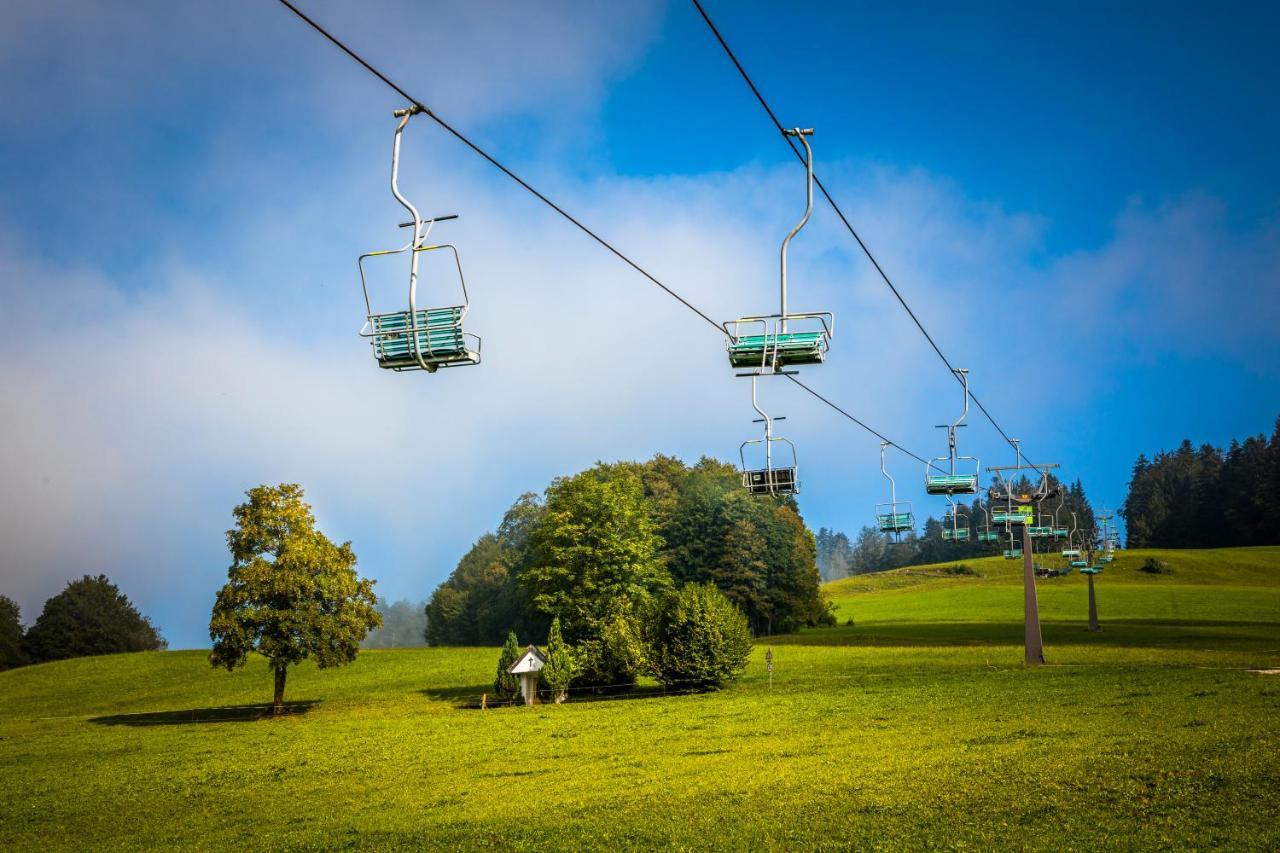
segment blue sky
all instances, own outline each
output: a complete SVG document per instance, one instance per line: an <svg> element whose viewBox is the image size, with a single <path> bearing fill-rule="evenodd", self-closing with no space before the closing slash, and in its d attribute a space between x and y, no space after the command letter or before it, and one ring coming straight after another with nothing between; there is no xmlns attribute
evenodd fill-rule
<svg viewBox="0 0 1280 853"><path fill-rule="evenodd" d="M404 188L427 209L463 217L437 234L458 243L472 288L472 327L485 338L485 365L434 376L381 373L356 333L363 319L354 256L395 242L400 214L386 187L395 96L273 3L239 0L211 8L155 3L80 8L75 2L20 2L8 8L0 54L0 389L6 401L0 503L0 586L33 620L43 599L82 572L107 572L180 647L204 644L208 610L228 562L222 535L244 489L261 482L302 482L330 536L350 540L383 596L423 599L517 495L600 459L643 458L656 451L730 458L754 430L746 385L725 366L720 341L694 317L426 122L415 119L405 140ZM786 123L814 126L818 170L951 359L971 369L975 390L1034 460L1059 460L1099 504L1118 505L1137 453L1268 430L1280 409L1280 116L1274 108L1280 14L1268 4L1217 7L1012 4L879 6L710 2L707 7ZM405 86L717 319L773 309L778 243L803 208L802 173L689 4L312 3L305 7ZM828 209L821 206L792 249L793 307L837 312L832 359L803 378L906 446L928 456L945 450L935 425L958 413L959 392ZM777 382L761 393L801 451L802 509L809 523L856 532L883 494L876 440ZM973 416L961 443L989 464L1012 457L988 424ZM920 465L890 457L902 491L922 515L943 510L919 492ZM402 272L392 268L374 285L388 310L402 298ZM432 271L433 295L453 296ZM548 330L573 343L548 349Z"/></svg>

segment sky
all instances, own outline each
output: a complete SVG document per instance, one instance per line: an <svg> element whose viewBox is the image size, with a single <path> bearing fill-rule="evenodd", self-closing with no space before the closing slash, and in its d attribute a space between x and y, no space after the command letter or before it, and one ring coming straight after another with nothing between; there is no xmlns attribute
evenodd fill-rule
<svg viewBox="0 0 1280 853"><path fill-rule="evenodd" d="M757 434L747 381L732 376L717 332L428 121L415 117L405 134L401 187L429 215L460 214L432 234L459 247L471 298L469 327L484 339L482 366L429 374L380 371L358 331L365 318L356 255L400 244L402 213L387 187L397 96L274 2L82 4L59 0L16 0L0 33L0 387L4 403L0 466L0 587L32 622L47 597L84 573L109 575L177 648L206 646L208 614L230 561L224 534L246 489L261 483L302 483L325 533L352 546L382 597L423 600L519 495L601 460L712 456L736 461L740 442ZM1210 14L1188 4L772 4L707 1L707 8L785 124L812 126L816 170L952 363L969 368L975 393L1035 462L1061 462L1063 478L1081 478L1095 506L1118 507L1137 454L1270 431L1280 408L1280 134L1277 6L1229 3ZM691 4L303 2L302 7L434 110L716 320L775 310L779 242L804 210L804 174ZM922 457L946 453L940 424L960 415L961 391L830 210L821 203L791 249L791 308L836 313L830 360L801 379ZM807 523L856 533L887 493L876 439L780 379L760 383L761 403L796 446ZM976 411L958 441L984 465L1012 463L1013 451ZM920 518L946 508L923 494L921 464L891 451L888 467ZM388 260L370 281L377 311L404 303L408 271ZM428 265L422 291L430 304L454 305L457 282Z"/></svg>

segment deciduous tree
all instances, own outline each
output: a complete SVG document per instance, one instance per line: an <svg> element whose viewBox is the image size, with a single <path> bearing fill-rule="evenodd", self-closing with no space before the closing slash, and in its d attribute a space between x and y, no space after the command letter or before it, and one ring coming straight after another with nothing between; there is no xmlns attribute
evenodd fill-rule
<svg viewBox="0 0 1280 853"><path fill-rule="evenodd" d="M0 595L0 671L24 665L28 659L22 647L23 633L19 606L10 598Z"/></svg>
<svg viewBox="0 0 1280 853"><path fill-rule="evenodd" d="M624 596L640 608L656 593L670 586L670 578L657 557L658 540L648 514L639 478L630 472L592 469L575 476L556 480L548 490L544 513L531 536L532 554L519 579L533 612L549 620L559 616L566 639L575 644L600 637L601 627L615 600Z"/></svg>
<svg viewBox="0 0 1280 853"><path fill-rule="evenodd" d="M87 576L69 583L64 590L47 601L41 614L24 638L24 650L33 662L37 662L92 655L159 650L167 645L152 624L105 575Z"/></svg>
<svg viewBox="0 0 1280 853"><path fill-rule="evenodd" d="M372 581L358 577L355 567L357 560L348 541L337 546L316 528L314 516L297 484L250 488L247 502L234 508L235 527L226 533L232 557L228 582L218 593L210 621L211 665L232 670L243 665L251 653L262 654L274 676L273 714L283 714L287 668L309 658L321 669L353 662L368 631L382 625Z"/></svg>

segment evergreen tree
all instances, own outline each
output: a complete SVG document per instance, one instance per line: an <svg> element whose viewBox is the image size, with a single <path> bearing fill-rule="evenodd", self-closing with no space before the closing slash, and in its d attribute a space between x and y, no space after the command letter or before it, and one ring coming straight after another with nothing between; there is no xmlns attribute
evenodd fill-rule
<svg viewBox="0 0 1280 853"><path fill-rule="evenodd" d="M851 574L859 574L877 571L887 568L886 558L891 547L891 538L886 534L880 533L876 527L864 526L858 532L852 549Z"/></svg>
<svg viewBox="0 0 1280 853"><path fill-rule="evenodd" d="M1149 462L1144 454L1136 461L1121 514L1125 520L1129 547L1206 547L1275 544L1280 540L1280 431L1280 419L1270 440L1261 435L1246 438L1243 442L1233 440L1225 453L1209 444L1194 448L1190 441L1183 441L1175 451L1157 453Z"/></svg>
<svg viewBox="0 0 1280 853"><path fill-rule="evenodd" d="M551 692L555 703L559 704L565 701L570 684L579 671L573 648L566 644L562 636L559 619L555 618L552 622L546 646L546 662L541 672L541 680Z"/></svg>
<svg viewBox="0 0 1280 853"><path fill-rule="evenodd" d="M740 518L726 531L720 551L720 562L705 574L729 599L745 613L758 616L768 609L767 597L768 565L766 561L767 543L755 524L745 518ZM752 623L752 632L759 632L762 626Z"/></svg>
<svg viewBox="0 0 1280 853"><path fill-rule="evenodd" d="M501 699L510 699L519 694L519 678L508 671L519 659L522 652L515 631L509 631L507 638L501 650L497 665L494 686L495 695Z"/></svg>

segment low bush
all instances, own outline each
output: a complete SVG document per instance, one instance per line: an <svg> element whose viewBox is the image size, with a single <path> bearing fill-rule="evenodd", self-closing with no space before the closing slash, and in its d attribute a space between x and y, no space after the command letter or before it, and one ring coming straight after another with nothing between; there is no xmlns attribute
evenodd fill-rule
<svg viewBox="0 0 1280 853"><path fill-rule="evenodd" d="M667 597L662 606L654 630L652 660L655 675L664 685L710 689L717 688L734 679L745 668L752 645L747 619L729 599L712 584L688 584Z"/></svg>
<svg viewBox="0 0 1280 853"><path fill-rule="evenodd" d="M1147 558L1139 568L1140 571L1150 574L1161 574L1166 573L1167 569L1166 564L1154 558Z"/></svg>
<svg viewBox="0 0 1280 853"><path fill-rule="evenodd" d="M519 678L509 672L510 667L519 659L521 653L516 632L510 631L501 652L495 673L494 692L499 699L511 699L519 695Z"/></svg>

